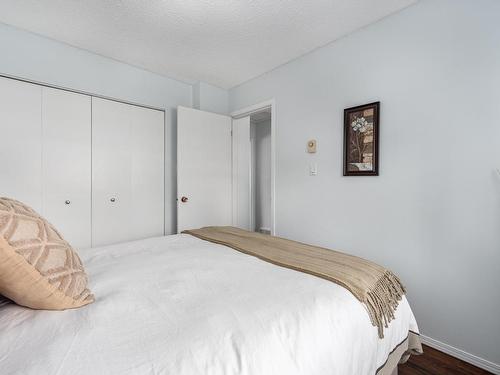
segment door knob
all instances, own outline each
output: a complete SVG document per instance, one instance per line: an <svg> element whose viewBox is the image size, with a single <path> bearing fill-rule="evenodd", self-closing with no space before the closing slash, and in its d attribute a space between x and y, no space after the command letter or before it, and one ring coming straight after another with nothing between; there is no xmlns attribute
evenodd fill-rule
<svg viewBox="0 0 500 375"><path fill-rule="evenodd" d="M184 196L182 197L181 198L181 202L186 203L188 200L188 198Z"/></svg>
<svg viewBox="0 0 500 375"><path fill-rule="evenodd" d="M67 205L69 205L71 203L70 200L66 200L65 203Z"/></svg>
<svg viewBox="0 0 500 375"><path fill-rule="evenodd" d="M114 197L109 200L113 203L116 201L116 197L115 199Z"/></svg>

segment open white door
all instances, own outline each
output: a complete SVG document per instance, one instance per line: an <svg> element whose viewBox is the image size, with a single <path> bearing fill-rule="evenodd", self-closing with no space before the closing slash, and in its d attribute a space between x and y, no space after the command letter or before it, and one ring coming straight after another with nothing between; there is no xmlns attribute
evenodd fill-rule
<svg viewBox="0 0 500 375"><path fill-rule="evenodd" d="M179 234L182 230L214 225L232 225L231 156L231 117L225 116L184 107L178 107L177 136L177 225Z"/></svg>
<svg viewBox="0 0 500 375"><path fill-rule="evenodd" d="M233 134L232 142L233 146L232 158L233 162L233 225L246 230L253 230L251 220L251 164L251 153L250 126L250 116L234 119L232 124Z"/></svg>

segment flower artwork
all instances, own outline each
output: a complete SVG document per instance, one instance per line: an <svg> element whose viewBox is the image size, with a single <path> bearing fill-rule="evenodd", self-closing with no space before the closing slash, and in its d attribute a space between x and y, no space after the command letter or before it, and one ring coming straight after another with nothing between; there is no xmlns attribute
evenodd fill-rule
<svg viewBox="0 0 500 375"><path fill-rule="evenodd" d="M344 111L344 176L357 176L378 175L378 140L379 118L379 102L364 105L346 109Z"/></svg>

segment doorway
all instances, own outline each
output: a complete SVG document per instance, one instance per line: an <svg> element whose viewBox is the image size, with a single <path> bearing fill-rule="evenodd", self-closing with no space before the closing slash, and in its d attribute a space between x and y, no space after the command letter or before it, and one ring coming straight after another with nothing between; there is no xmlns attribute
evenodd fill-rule
<svg viewBox="0 0 500 375"><path fill-rule="evenodd" d="M233 204L233 225L241 228L266 234L275 234L275 112L274 99L232 113L232 126Z"/></svg>
<svg viewBox="0 0 500 375"><path fill-rule="evenodd" d="M275 140L276 128L274 99L232 113L228 116L208 112L190 108L177 107L177 231L206 226L223 226L232 225L243 229L268 233L275 235Z"/></svg>
<svg viewBox="0 0 500 375"><path fill-rule="evenodd" d="M271 234L271 109L267 108L262 111L254 113L250 115L250 138L251 160L250 182L251 198L251 230L265 234Z"/></svg>

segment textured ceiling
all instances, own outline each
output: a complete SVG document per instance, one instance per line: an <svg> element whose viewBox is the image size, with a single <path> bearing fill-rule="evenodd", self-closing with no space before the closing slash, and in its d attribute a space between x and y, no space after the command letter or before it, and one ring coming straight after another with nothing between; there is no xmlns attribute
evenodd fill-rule
<svg viewBox="0 0 500 375"><path fill-rule="evenodd" d="M415 0L218 0L0 0L0 21L109 57L161 74L189 82L202 81L227 89L259 75L327 43L414 3Z"/></svg>

